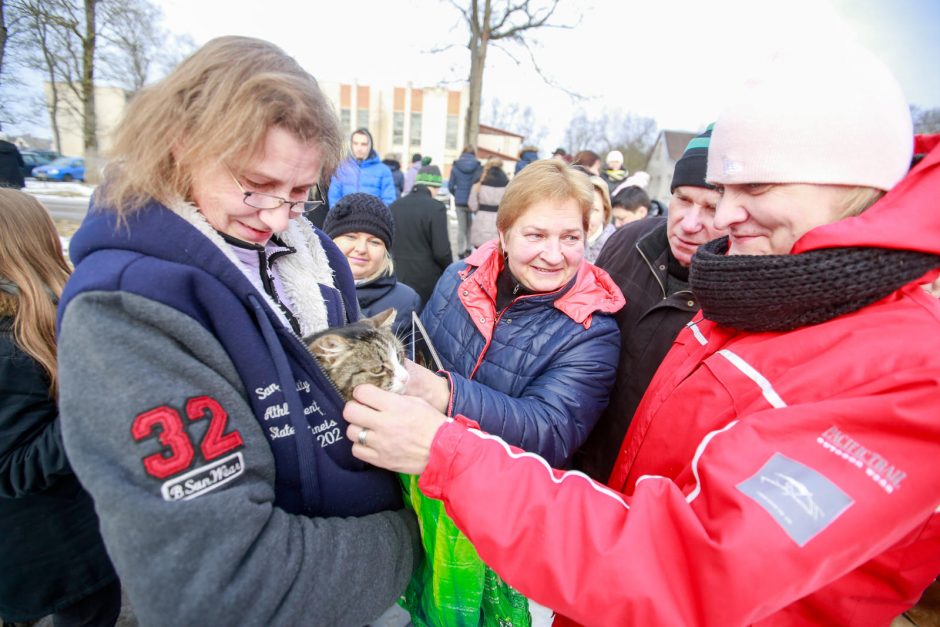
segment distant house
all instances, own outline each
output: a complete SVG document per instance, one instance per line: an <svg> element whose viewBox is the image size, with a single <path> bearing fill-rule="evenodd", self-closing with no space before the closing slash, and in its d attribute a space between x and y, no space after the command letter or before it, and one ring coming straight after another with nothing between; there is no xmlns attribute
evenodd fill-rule
<svg viewBox="0 0 940 627"><path fill-rule="evenodd" d="M484 163L490 157L498 157L504 161L503 169L508 174L514 172L524 136L491 126L481 124L479 128L477 152L476 156Z"/></svg>
<svg viewBox="0 0 940 627"><path fill-rule="evenodd" d="M664 130L660 133L651 151L646 170L650 177L650 182L646 190L650 197L667 204L671 195L670 187L676 163L683 153L687 145L697 134L693 132Z"/></svg>

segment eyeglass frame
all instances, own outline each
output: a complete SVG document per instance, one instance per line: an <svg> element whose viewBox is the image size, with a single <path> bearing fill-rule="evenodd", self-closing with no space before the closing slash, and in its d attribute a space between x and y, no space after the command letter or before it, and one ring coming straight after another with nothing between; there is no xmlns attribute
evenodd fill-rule
<svg viewBox="0 0 940 627"><path fill-rule="evenodd" d="M311 192L314 188L319 199L291 201L275 195L261 192L249 191L245 189L231 170L226 165L226 169L234 182L243 195L243 201L246 205L255 209L264 210L268 210L279 209L282 205L287 204L290 216L297 217L307 212L316 210L324 205L323 194L318 182L311 188ZM280 203L272 207L258 207L249 203L248 200L252 196L274 199ZM303 205L303 209L299 212L294 209L298 204Z"/></svg>

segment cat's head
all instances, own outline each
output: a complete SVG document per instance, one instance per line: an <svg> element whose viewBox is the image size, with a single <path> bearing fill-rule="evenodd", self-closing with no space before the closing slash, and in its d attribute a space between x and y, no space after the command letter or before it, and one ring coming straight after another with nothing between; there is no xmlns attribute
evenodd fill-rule
<svg viewBox="0 0 940 627"><path fill-rule="evenodd" d="M307 346L347 401L352 398L352 389L365 382L396 393L402 393L408 380L408 374L404 366L404 351L401 343L391 330L396 311L391 307L371 317L349 325L327 329L306 339Z"/></svg>

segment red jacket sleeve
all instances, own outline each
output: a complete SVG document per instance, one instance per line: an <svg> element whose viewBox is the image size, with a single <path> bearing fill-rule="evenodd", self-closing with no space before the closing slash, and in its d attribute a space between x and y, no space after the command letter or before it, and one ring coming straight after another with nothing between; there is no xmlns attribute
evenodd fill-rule
<svg viewBox="0 0 940 627"><path fill-rule="evenodd" d="M940 567L940 474L936 460L940 426L928 416L937 394L936 385L903 386L856 398L770 409L736 420L704 437L694 457L675 482L659 477L641 477L629 499L577 473L552 470L540 457L511 448L497 438L450 422L438 431L420 486L425 495L443 500L448 514L472 541L482 559L524 595L586 625L666 624L751 624L821 588L894 547L921 552L919 577ZM871 472L873 455L878 455L881 473ZM866 454L849 442L866 442Z"/></svg>

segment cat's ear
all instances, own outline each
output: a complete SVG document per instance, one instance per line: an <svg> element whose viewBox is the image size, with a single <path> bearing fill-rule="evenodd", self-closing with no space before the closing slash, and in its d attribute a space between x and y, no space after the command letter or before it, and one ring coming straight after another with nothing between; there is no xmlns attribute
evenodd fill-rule
<svg viewBox="0 0 940 627"><path fill-rule="evenodd" d="M311 352L314 356L326 362L330 362L344 352L348 345L347 340L339 335L327 334L315 339L308 345Z"/></svg>
<svg viewBox="0 0 940 627"><path fill-rule="evenodd" d="M396 313L396 308L389 308L382 311L369 318L367 318L362 322L366 322L375 328L391 328L395 319Z"/></svg>

